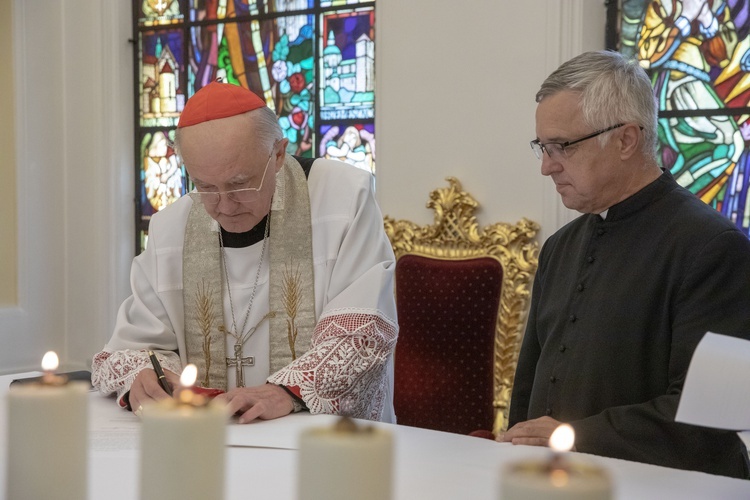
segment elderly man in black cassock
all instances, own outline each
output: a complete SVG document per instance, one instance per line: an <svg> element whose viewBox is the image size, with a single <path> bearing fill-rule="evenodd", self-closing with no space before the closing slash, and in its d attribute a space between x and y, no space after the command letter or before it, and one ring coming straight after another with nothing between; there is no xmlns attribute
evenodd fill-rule
<svg viewBox="0 0 750 500"><path fill-rule="evenodd" d="M551 432L562 422L570 423L576 431L576 451L747 479L746 451L735 433L677 423L674 419L691 356L706 331L750 339L750 241L734 224L678 184L657 162L657 110L648 75L636 63L614 52L587 52L565 63L547 78L537 95L536 138L530 145L541 161L541 173L552 178L565 206L584 214L552 235L544 244L535 281L528 324L519 359L510 409L509 430L496 439L517 444L546 445Z"/></svg>

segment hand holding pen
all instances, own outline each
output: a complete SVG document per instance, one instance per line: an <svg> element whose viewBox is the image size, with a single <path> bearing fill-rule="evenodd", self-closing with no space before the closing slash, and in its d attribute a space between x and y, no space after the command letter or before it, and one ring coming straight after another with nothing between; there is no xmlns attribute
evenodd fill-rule
<svg viewBox="0 0 750 500"><path fill-rule="evenodd" d="M153 351L147 351L152 364L153 368L156 373L159 383L163 390L171 397L173 394L171 387L168 382L165 376L161 366L158 359Z"/></svg>

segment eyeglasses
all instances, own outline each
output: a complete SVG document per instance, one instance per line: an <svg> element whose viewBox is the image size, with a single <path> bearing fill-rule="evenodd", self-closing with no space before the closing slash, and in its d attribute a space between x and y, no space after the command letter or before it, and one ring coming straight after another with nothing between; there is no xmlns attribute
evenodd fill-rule
<svg viewBox="0 0 750 500"><path fill-rule="evenodd" d="M567 155L566 148L581 142L595 137L607 132L623 126L625 123L620 123L592 133L581 138L560 143L552 142L546 143L542 143L537 139L530 141L530 146L536 157L540 160L542 160L545 150L550 158L551 159L557 161L567 159Z"/></svg>
<svg viewBox="0 0 750 500"><path fill-rule="evenodd" d="M259 198L261 189L262 189L265 177L278 141L273 144L272 149L264 169L263 175L261 179L260 184L257 188L247 188L225 191L205 191L199 190L189 193L193 201L201 201L205 206L212 207L218 205L222 196L235 203L244 204L251 204Z"/></svg>

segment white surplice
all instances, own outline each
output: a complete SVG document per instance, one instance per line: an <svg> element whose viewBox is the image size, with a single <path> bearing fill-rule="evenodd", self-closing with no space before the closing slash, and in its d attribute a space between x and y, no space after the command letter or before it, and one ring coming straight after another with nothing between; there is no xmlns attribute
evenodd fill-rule
<svg viewBox="0 0 750 500"><path fill-rule="evenodd" d="M392 403L392 355L398 331L393 286L395 258L383 227L382 215L374 199L371 174L340 162L319 159L313 164L308 181L311 210L316 325L311 349L274 374L269 373L269 321L263 321L244 347L243 356L254 356L254 365L244 367L245 386L253 386L269 382L297 388L312 413L338 413L342 401L355 416L390 422L395 421ZM131 272L131 295L121 306L112 338L93 359L93 383L103 393L117 393L119 403L140 370L151 366L144 350L157 350L164 367L178 373L185 362L184 316L182 286L182 258L185 226L192 199L185 196L151 218L148 249L134 259ZM244 248L226 248L226 260L237 328L242 329L257 271L263 242ZM269 261L267 249L246 329L258 324L269 309ZM232 316L227 292L224 286L223 303L225 326L232 328ZM228 387L236 387L235 367L227 369ZM235 341L228 336L226 351L231 358Z"/></svg>

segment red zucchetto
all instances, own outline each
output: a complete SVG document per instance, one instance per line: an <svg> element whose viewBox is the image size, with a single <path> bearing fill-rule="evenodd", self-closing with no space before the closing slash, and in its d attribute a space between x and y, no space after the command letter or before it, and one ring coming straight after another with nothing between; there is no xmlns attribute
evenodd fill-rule
<svg viewBox="0 0 750 500"><path fill-rule="evenodd" d="M210 83L199 90L188 100L180 116L177 127L182 128L213 120L239 115L266 105L264 101L253 92L243 87L227 83L221 83L216 81Z"/></svg>

